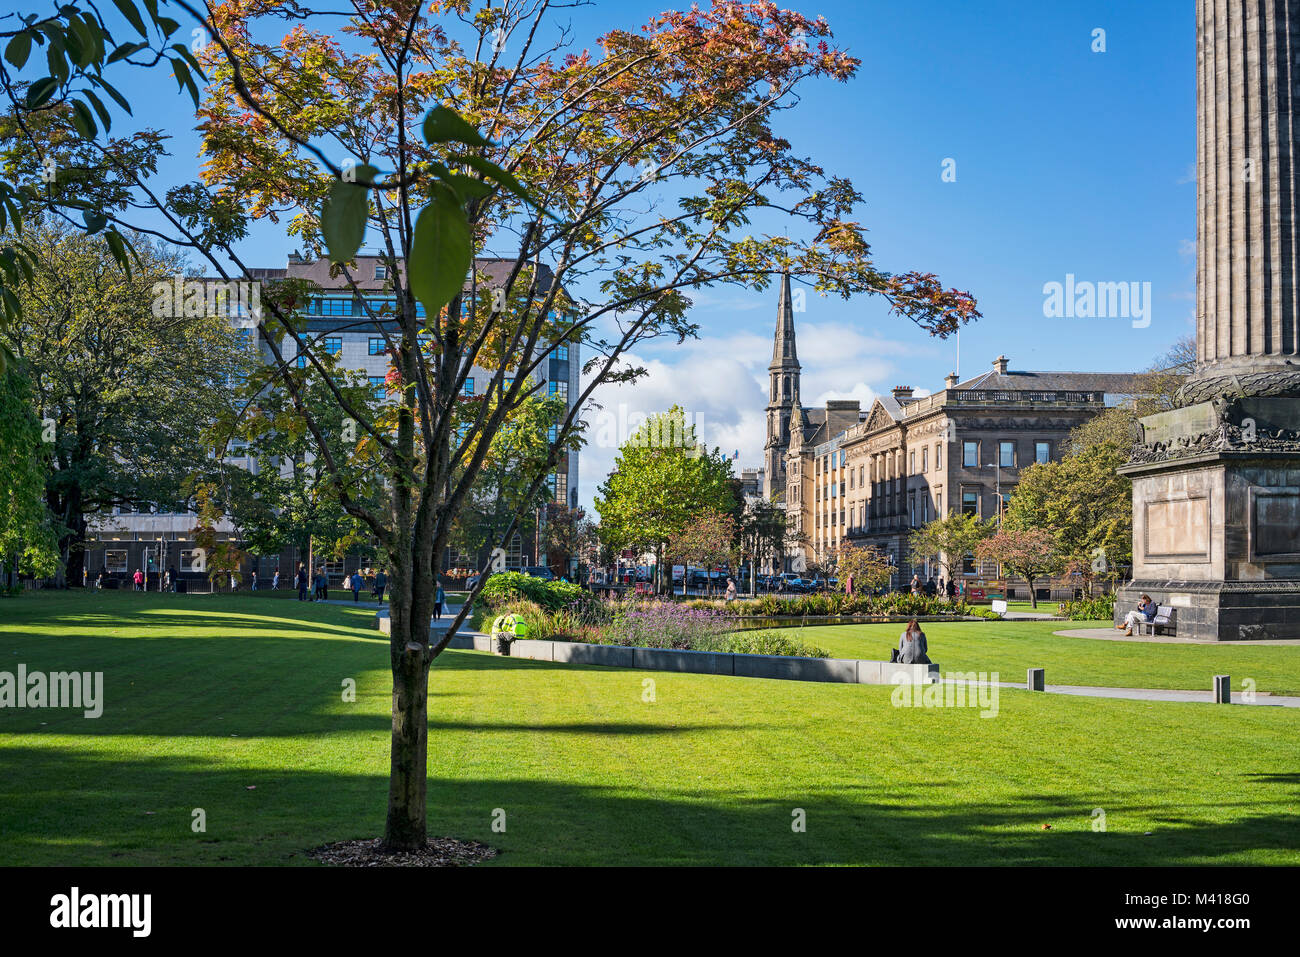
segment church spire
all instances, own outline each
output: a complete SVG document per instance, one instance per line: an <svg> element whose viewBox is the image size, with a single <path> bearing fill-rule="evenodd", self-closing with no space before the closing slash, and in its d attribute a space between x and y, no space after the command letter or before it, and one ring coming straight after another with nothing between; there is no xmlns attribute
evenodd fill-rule
<svg viewBox="0 0 1300 957"><path fill-rule="evenodd" d="M769 368L773 370L778 369L799 368L796 351L793 312L793 303L789 273L782 274L775 334L773 358Z"/></svg>

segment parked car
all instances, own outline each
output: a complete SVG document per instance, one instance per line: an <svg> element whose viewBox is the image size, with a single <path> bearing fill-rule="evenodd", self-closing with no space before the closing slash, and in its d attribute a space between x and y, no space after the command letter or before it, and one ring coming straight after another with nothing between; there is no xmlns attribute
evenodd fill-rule
<svg viewBox="0 0 1300 957"><path fill-rule="evenodd" d="M549 567L535 566L529 566L522 569L524 574L533 577L549 581L554 580L555 576Z"/></svg>

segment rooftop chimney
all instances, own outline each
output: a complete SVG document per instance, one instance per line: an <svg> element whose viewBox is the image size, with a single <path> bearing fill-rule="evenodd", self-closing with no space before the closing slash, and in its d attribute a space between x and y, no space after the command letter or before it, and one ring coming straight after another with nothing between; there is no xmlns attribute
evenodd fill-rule
<svg viewBox="0 0 1300 957"><path fill-rule="evenodd" d="M896 386L891 390L894 397L900 404L911 399L913 392L913 387L909 386Z"/></svg>
<svg viewBox="0 0 1300 957"><path fill-rule="evenodd" d="M949 389L955 388L958 385L959 377L957 373L953 372L948 374L945 378L945 387Z"/></svg>
<svg viewBox="0 0 1300 957"><path fill-rule="evenodd" d="M993 360L993 366L995 370L999 375L1004 375L1008 372L1008 360L1004 354Z"/></svg>

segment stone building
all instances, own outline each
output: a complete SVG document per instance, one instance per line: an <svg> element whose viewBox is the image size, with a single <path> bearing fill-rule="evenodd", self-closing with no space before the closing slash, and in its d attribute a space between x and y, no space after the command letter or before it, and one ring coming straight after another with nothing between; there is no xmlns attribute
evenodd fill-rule
<svg viewBox="0 0 1300 957"><path fill-rule="evenodd" d="M955 374L947 377L941 390L926 395L901 385L862 411L857 400L830 400L823 408L803 409L799 399L800 384L788 283L783 281L770 379L767 448L783 462L784 482L772 492L785 502L796 546L787 562L793 572L830 561L841 542L873 545L892 557L897 569L894 586L905 584L914 573L939 576L938 564L929 557L910 555L906 544L911 530L956 510L985 519L996 517L1015 489L1021 469L1033 463L1059 460L1070 431L1134 390L1134 377L1127 374L1013 371L1006 356L998 356L987 371L961 382ZM972 578L997 571L978 568L973 560L962 561L963 574Z"/></svg>
<svg viewBox="0 0 1300 957"><path fill-rule="evenodd" d="M317 350L340 356L342 367L365 374L378 395L383 395L390 362L382 329L392 321L368 320L360 296L353 295L343 277L332 278L327 260L310 260L291 253L286 267L251 269L254 280L304 279L315 283L321 291L307 302L305 335L315 340ZM191 535L196 516L182 505L171 508L117 509L94 522L87 546L87 568L92 579L102 570L114 575L127 575L138 567L158 571L175 565L184 577L205 578ZM571 409L580 390L580 358L577 344L540 345L536 354L542 360L534 375L544 380L547 393L564 397ZM384 261L377 255L358 255L353 273L374 315L396 307ZM549 499L555 503L576 507L579 453L569 452L549 477ZM281 555L255 556L252 567L265 579L279 567L283 576L307 556L290 550ZM518 568L536 563L534 541L517 533L507 548L507 568ZM477 259L476 271L487 276L488 286L504 280L513 261ZM485 392L493 372L475 368L464 384L466 395ZM487 556L459 555L450 549L444 560L444 568L480 567ZM345 562L325 562L331 574L342 575L373 560L360 554ZM306 359L297 356L292 338L281 343L286 360L305 365ZM256 461L231 457L230 465L256 469ZM219 538L233 536L233 526L227 521L217 528ZM552 278L545 266L539 278L543 288ZM260 341L255 343L270 360L269 347Z"/></svg>

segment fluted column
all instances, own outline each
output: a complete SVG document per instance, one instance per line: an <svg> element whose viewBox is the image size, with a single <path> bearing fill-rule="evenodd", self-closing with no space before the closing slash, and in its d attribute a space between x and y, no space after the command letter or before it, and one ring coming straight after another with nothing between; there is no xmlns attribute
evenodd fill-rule
<svg viewBox="0 0 1300 957"><path fill-rule="evenodd" d="M1197 0L1198 210L1197 289L1198 371L1186 390L1187 401L1197 401L1225 391L1275 395L1300 390L1300 268L1300 223L1296 215L1296 179L1300 130L1300 0Z"/></svg>

